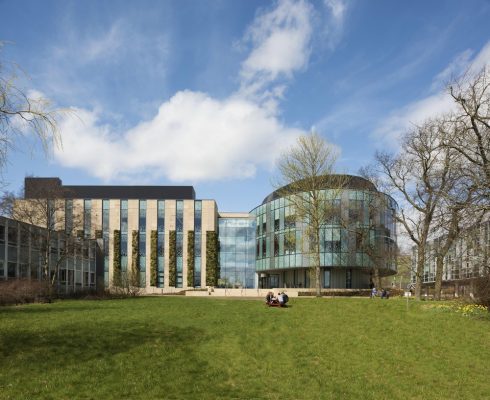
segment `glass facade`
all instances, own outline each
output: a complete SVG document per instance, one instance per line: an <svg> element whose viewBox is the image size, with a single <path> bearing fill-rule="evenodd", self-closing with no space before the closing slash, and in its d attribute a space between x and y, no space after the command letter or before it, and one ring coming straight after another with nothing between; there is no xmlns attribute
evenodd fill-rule
<svg viewBox="0 0 490 400"><path fill-rule="evenodd" d="M127 271L128 263L128 200L120 200L120 225L121 245L120 243L121 269L123 271Z"/></svg>
<svg viewBox="0 0 490 400"><path fill-rule="evenodd" d="M91 200L84 200L84 218L83 222L84 222L83 228L84 232L84 238L91 238L91 229L92 227L91 220L92 212L91 214L92 207Z"/></svg>
<svg viewBox="0 0 490 400"><path fill-rule="evenodd" d="M194 243L194 278L193 287L201 287L201 257L202 225L202 202L198 200L194 202L194 232L195 236ZM192 283L187 283L190 285Z"/></svg>
<svg viewBox="0 0 490 400"><path fill-rule="evenodd" d="M104 282L105 286L109 286L109 238L110 232L109 228L110 206L109 200L102 200L102 228L103 250L102 248L104 259Z"/></svg>
<svg viewBox="0 0 490 400"><path fill-rule="evenodd" d="M69 199L68 199L66 200L65 201L65 230L66 234L70 235L72 233L73 227L73 200Z"/></svg>
<svg viewBox="0 0 490 400"><path fill-rule="evenodd" d="M254 217L249 218L219 218L220 265L220 275L219 286L235 288L251 288L255 287L255 262L256 222Z"/></svg>
<svg viewBox="0 0 490 400"><path fill-rule="evenodd" d="M11 279L26 279L35 280L46 279L45 266L48 266L48 276L52 279L59 263L59 273L56 280L59 290L63 293L68 293L83 289L95 288L96 280L96 261L95 257L96 245L95 240L87 240L67 235L62 231L51 232L52 237L49 243L46 239L47 235L46 230L32 225L24 224L8 218L0 217L0 280ZM48 259L46 265L45 258L47 254Z"/></svg>
<svg viewBox="0 0 490 400"><path fill-rule="evenodd" d="M140 277L139 281L141 286L144 287L146 286L146 216L147 204L146 200L139 200L139 238L138 249Z"/></svg>
<svg viewBox="0 0 490 400"><path fill-rule="evenodd" d="M325 189L320 191L320 197L324 203L326 212L325 222L320 231L320 262L322 269L322 287L342 287L346 288L363 286L376 262L382 273L388 274L396 271L396 229L395 218L396 202L390 197L374 190L348 188L341 191ZM256 218L256 241L255 245L256 269L263 281L261 287L274 287L278 280L282 286L296 287L309 287L310 279L304 272L309 269L311 257L308 240L304 240L305 224L296 218L294 209L287 198L277 197L265 202L251 212ZM339 268L343 270L343 276L337 274ZM360 277L360 270L364 271L365 278Z"/></svg>
<svg viewBox="0 0 490 400"><path fill-rule="evenodd" d="M157 205L157 287L162 288L164 287L164 256L165 234L165 200L158 200Z"/></svg>
<svg viewBox="0 0 490 400"><path fill-rule="evenodd" d="M183 234L184 212L184 202L181 200L177 200L176 203L176 265L176 287L181 288L183 284Z"/></svg>

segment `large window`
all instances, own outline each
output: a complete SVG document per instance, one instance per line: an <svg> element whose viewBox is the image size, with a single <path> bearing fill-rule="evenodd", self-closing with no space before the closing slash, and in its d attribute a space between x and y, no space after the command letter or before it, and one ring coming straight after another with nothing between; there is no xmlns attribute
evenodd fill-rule
<svg viewBox="0 0 490 400"><path fill-rule="evenodd" d="M176 264L176 287L180 288L183 284L183 235L184 213L184 200L177 200L176 203Z"/></svg>
<svg viewBox="0 0 490 400"><path fill-rule="evenodd" d="M219 285L227 287L236 287L253 288L255 283L254 281L255 271L255 246L256 222L255 218L219 218L220 265L220 276Z"/></svg>
<svg viewBox="0 0 490 400"><path fill-rule="evenodd" d="M107 287L109 284L109 239L110 231L109 227L110 219L110 201L106 199L102 201L102 225L103 243L104 265L104 282Z"/></svg>
<svg viewBox="0 0 490 400"><path fill-rule="evenodd" d="M69 235L71 235L73 228L73 200L69 199L65 200L65 232Z"/></svg>
<svg viewBox="0 0 490 400"><path fill-rule="evenodd" d="M164 255L165 233L165 200L158 200L157 203L157 287L164 287Z"/></svg>
<svg viewBox="0 0 490 400"><path fill-rule="evenodd" d="M202 202L198 200L194 202L194 234L195 232L194 241L194 278L193 287L201 287L201 249L202 231L201 233L202 225Z"/></svg>
<svg viewBox="0 0 490 400"><path fill-rule="evenodd" d="M92 237L91 232L91 215L92 215L91 211L92 207L91 201L89 198L88 200L84 200L84 228L83 226L84 232L84 237L86 238L90 238Z"/></svg>
<svg viewBox="0 0 490 400"><path fill-rule="evenodd" d="M128 261L127 257L128 253L128 200L121 200L120 207L120 222L121 244L121 271L127 271Z"/></svg>
<svg viewBox="0 0 490 400"><path fill-rule="evenodd" d="M141 286L145 287L146 283L146 222L146 214L147 204L146 200L139 200L139 242L138 246L139 256L140 282Z"/></svg>

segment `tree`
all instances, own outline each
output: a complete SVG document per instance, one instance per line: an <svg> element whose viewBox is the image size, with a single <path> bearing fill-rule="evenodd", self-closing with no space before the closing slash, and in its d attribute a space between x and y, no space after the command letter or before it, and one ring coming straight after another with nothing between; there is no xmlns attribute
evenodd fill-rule
<svg viewBox="0 0 490 400"><path fill-rule="evenodd" d="M310 266L315 278L316 296L321 296L321 288L320 239L322 229L335 211L332 200L339 197L346 179L345 175L334 175L334 166L337 156L336 150L315 132L308 135L300 136L297 140L296 145L292 147L279 158L277 165L279 176L277 185L279 193L282 197L286 197L290 205L294 210L296 220L299 226L303 226L303 234L304 246L310 257ZM326 188L332 189L327 193Z"/></svg>
<svg viewBox="0 0 490 400"><path fill-rule="evenodd" d="M9 217L28 224L24 226L27 234L31 235L31 240L35 240L41 256L42 278L49 283L50 297L54 294L58 280L60 268L68 255L73 254L75 248L80 248L80 239L83 235L81 213L73 213L70 220L73 228L70 232L65 232L65 203L64 198L66 194L56 183L48 179L40 189L40 193L31 193L33 197L25 200L20 196L16 196L11 193L5 194L2 200L3 207ZM44 229L37 231L29 227L33 225ZM74 237L71 232L77 232Z"/></svg>
<svg viewBox="0 0 490 400"><path fill-rule="evenodd" d="M445 123L445 120L428 120L423 124L406 133L403 140L400 152L396 155L378 151L375 156L378 170L383 176L385 189L388 193L393 193L401 199L402 204L396 218L416 247L417 251L417 262L415 272L416 283L415 290L416 299L421 299L421 291L427 247L436 211L441 204L444 194L448 192L450 182L450 168L455 158L454 153L450 148L442 145L438 136Z"/></svg>
<svg viewBox="0 0 490 400"><path fill-rule="evenodd" d="M475 75L467 74L449 85L448 90L456 105L456 109L451 115L451 122L454 126L453 135L447 137L444 145L457 151L467 161L465 171L467 179L473 182L474 186L478 188L479 200L488 212L490 208L490 68L485 67Z"/></svg>
<svg viewBox="0 0 490 400"><path fill-rule="evenodd" d="M381 220L382 216L390 207L388 196L376 191L367 191L363 197L361 209L353 210L349 209L349 215L340 219L341 226L355 241L356 252L362 252L370 260L372 280L375 288L381 288L381 270L385 268L386 264L391 261L395 262L397 249L396 243L393 239L395 232L390 232L389 230ZM369 180L369 176L362 168L360 175Z"/></svg>
<svg viewBox="0 0 490 400"><path fill-rule="evenodd" d="M8 64L0 62L0 170L5 167L8 158L8 154L14 147L16 137L25 133L30 132L34 133L41 142L46 153L51 144L60 145L61 141L57 121L61 114L66 111L52 108L50 101L33 92L31 93L18 87L18 79L21 72L20 68L14 64ZM5 42L0 42L0 53Z"/></svg>

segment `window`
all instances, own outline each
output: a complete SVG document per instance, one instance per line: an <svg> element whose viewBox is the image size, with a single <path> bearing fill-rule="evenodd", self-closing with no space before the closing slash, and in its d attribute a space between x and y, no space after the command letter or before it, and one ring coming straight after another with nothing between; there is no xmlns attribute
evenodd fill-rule
<svg viewBox="0 0 490 400"><path fill-rule="evenodd" d="M8 229L8 244L13 246L17 245L17 227L15 226L9 226Z"/></svg>
<svg viewBox="0 0 490 400"><path fill-rule="evenodd" d="M165 225L165 200L158 200L157 203L157 258L157 287L164 287L164 247L165 239L164 241Z"/></svg>
<svg viewBox="0 0 490 400"><path fill-rule="evenodd" d="M339 240L327 240L329 241L325 241L325 252L328 253L336 253L341 252L341 241Z"/></svg>
<svg viewBox="0 0 490 400"><path fill-rule="evenodd" d="M176 271L176 287L182 287L183 281L183 237L184 211L184 204L183 200L177 200L176 203L176 259L177 257L176 264L177 262Z"/></svg>
<svg viewBox="0 0 490 400"><path fill-rule="evenodd" d="M295 233L294 231L290 231L285 234L284 239L284 246L285 254L288 255L295 254L296 244L296 240Z"/></svg>
<svg viewBox="0 0 490 400"><path fill-rule="evenodd" d="M330 269L326 269L322 272L324 272L323 287L326 288L330 288L331 286L331 271Z"/></svg>
<svg viewBox="0 0 490 400"><path fill-rule="evenodd" d="M8 267L7 276L9 279L13 279L16 278L16 262L8 262Z"/></svg>
<svg viewBox="0 0 490 400"><path fill-rule="evenodd" d="M85 238L89 238L92 236L91 233L91 214L92 216L91 209L92 207L91 200L87 199L85 200L84 201L84 225L83 229Z"/></svg>
<svg viewBox="0 0 490 400"><path fill-rule="evenodd" d="M201 287L201 243L202 235L201 237L202 221L202 202L198 200L194 202L194 229L195 233L194 242L194 282L192 283L194 287ZM192 284L189 281L188 285Z"/></svg>
<svg viewBox="0 0 490 400"><path fill-rule="evenodd" d="M352 271L351 269L347 269L346 272L346 288L350 289L351 287L352 289Z"/></svg>
<svg viewBox="0 0 490 400"><path fill-rule="evenodd" d="M72 232L73 228L73 201L72 199L69 199L65 200L65 231L69 236Z"/></svg>

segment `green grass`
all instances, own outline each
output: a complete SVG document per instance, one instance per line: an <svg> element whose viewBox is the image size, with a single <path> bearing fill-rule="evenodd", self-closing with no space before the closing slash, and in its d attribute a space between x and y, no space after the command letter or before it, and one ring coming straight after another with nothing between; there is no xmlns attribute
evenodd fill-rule
<svg viewBox="0 0 490 400"><path fill-rule="evenodd" d="M306 399L490 399L490 320L479 320L423 307L425 303L411 302L408 312L404 300L356 299L291 299L291 307L283 309L265 307L261 301L205 298L157 297L104 301L64 301L56 303L0 308L0 399Z"/></svg>

